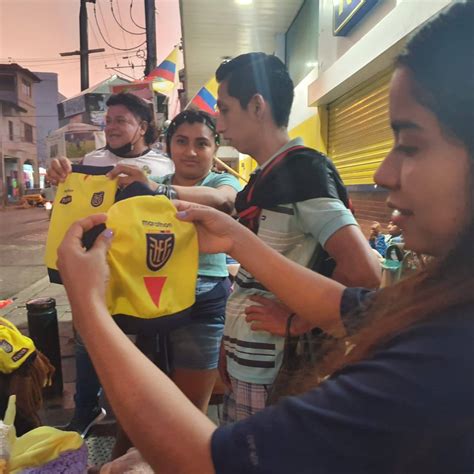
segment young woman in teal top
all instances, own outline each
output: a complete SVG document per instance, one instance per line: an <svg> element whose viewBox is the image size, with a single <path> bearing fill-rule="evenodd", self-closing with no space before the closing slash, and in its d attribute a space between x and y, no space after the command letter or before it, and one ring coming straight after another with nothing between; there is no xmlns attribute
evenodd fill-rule
<svg viewBox="0 0 474 474"><path fill-rule="evenodd" d="M122 186L138 181L145 183L159 194L207 205L228 213L232 213L236 194L241 188L238 180L230 174L211 171L219 139L213 118L205 112L193 110L186 110L177 115L170 124L167 131L166 142L168 152L175 165L175 173L162 177L148 179L137 167L118 165L111 174L118 177ZM201 411L206 412L212 391L217 378L217 367L220 343L224 325L225 307L230 287L225 254L200 254L198 276L196 291L196 302L192 310L191 323L170 333L170 344L172 372L172 379L186 395Z"/></svg>

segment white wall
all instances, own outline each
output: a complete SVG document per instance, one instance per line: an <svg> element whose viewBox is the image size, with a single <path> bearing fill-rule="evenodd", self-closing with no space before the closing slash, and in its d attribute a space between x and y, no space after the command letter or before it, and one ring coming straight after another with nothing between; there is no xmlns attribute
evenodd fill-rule
<svg viewBox="0 0 474 474"><path fill-rule="evenodd" d="M333 33L334 0L320 0L319 5L320 24L319 31L319 55L318 64L320 73L324 72L349 50L353 46L380 22L390 11L394 9L401 0L380 0L346 36L334 36Z"/></svg>
<svg viewBox="0 0 474 474"><path fill-rule="evenodd" d="M389 66L396 55L401 49L407 36L432 16L452 2L448 0L380 0L380 4L370 10L361 22L351 31L347 37L332 37L333 19L333 0L320 0L320 19L319 78L309 86L309 103L316 105L320 105L330 102L373 75Z"/></svg>
<svg viewBox="0 0 474 474"><path fill-rule="evenodd" d="M308 86L317 79L317 69L313 69L295 88L295 96L289 122L288 130L290 130L317 113L317 107L308 107Z"/></svg>

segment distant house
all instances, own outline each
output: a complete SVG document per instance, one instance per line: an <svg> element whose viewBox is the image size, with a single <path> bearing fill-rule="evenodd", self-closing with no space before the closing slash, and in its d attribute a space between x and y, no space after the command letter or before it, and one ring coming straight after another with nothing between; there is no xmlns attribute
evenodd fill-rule
<svg viewBox="0 0 474 474"><path fill-rule="evenodd" d="M42 81L37 75L15 63L10 64L0 64L0 193L2 202L13 201L20 199L26 189L39 186L39 175L36 143L37 139L36 120L35 93L33 85Z"/></svg>

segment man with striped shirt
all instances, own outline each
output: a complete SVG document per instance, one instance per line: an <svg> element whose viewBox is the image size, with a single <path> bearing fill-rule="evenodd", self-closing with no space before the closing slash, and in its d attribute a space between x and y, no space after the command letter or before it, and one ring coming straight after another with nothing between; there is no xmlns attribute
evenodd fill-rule
<svg viewBox="0 0 474 474"><path fill-rule="evenodd" d="M290 140L287 131L288 121L294 94L292 81L283 63L276 57L261 53L247 53L222 64L215 73L219 85L217 130L240 152L252 156L259 165L244 190L238 194L235 206L242 224L247 226L269 245L298 264L310 267L316 252L323 252L335 262L333 278L348 286L377 287L380 280L380 267L349 209L350 205L346 190L333 164L325 155L303 146L301 138ZM255 413L265 406L268 389L274 381L282 361L284 338L261 331L253 331L246 319L246 309L255 304L255 299L267 310L266 302L274 299L273 295L242 267L235 280L235 288L227 303L225 328L221 354L220 371L229 388L224 400L224 422L237 421Z"/></svg>

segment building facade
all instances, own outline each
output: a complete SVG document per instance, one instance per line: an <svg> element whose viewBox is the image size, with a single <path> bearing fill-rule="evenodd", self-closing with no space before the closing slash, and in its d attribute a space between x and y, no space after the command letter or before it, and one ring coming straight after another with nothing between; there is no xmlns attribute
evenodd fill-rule
<svg viewBox="0 0 474 474"><path fill-rule="evenodd" d="M57 105L61 97L58 91L58 77L57 73L43 72L35 72L33 73L42 81L34 84L34 89L36 112L36 142L38 162L40 168L46 168L47 156L46 137L59 126L58 117Z"/></svg>
<svg viewBox="0 0 474 474"><path fill-rule="evenodd" d="M201 11L198 0L181 1L182 27L184 42L186 81L191 90L205 78L211 76L222 59L253 51L261 51L276 55L285 61L295 85L295 98L289 124L290 137L301 136L306 145L327 153L334 162L350 192L355 205L357 219L365 230L372 220L377 220L386 223L390 217L385 205L386 194L374 185L373 174L392 146L393 140L388 118L388 90L394 60L403 47L409 34L454 1L450 0L303 0L238 2L233 0L209 0L209 8ZM249 163L250 158L240 156L239 161L247 164L245 171L253 170L254 165ZM220 28L205 28L212 23Z"/></svg>
<svg viewBox="0 0 474 474"><path fill-rule="evenodd" d="M35 96L34 84L39 83L40 78L27 69L13 63L14 64L0 64L0 165L1 201L4 205L9 201L18 201L27 189L39 186L39 176L36 143L37 138Z"/></svg>
<svg viewBox="0 0 474 474"><path fill-rule="evenodd" d="M374 172L392 147L393 141L388 115L389 105L388 91L394 60L401 51L409 35L431 17L453 2L446 0L421 1L417 0L324 0L316 1L306 0L300 14L308 4L318 4L317 18L307 28L303 37L317 43L317 55L304 58L307 65L314 61L314 68L297 84L294 110L291 125L291 133L303 135L308 144L325 152L331 157L349 190L356 209L356 216L365 231L375 219L385 224L390 218L390 211L385 207L386 192L376 187L373 180ZM290 49L288 40L292 27L287 32L287 62L291 68L292 58L298 55L297 47ZM299 35L303 28L299 24Z"/></svg>

